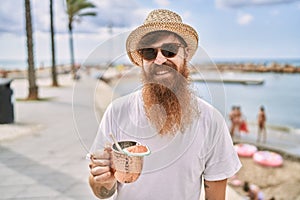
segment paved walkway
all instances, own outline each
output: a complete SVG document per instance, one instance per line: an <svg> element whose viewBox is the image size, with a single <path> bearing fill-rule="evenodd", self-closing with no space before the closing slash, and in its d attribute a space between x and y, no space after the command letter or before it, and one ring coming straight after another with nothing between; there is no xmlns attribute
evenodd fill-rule
<svg viewBox="0 0 300 200"><path fill-rule="evenodd" d="M0 142L0 199L19 200L42 200L46 199L61 200L71 200L96 199L92 194L87 182L87 178L89 173L85 156L87 152L84 146L90 146L97 129L97 122L93 110L93 104L89 104L89 91L83 89L87 85L83 85L80 89L80 94L75 92L77 99L72 102L73 84L71 81L67 82L60 88L55 88L49 87L50 83L45 80L41 80L39 89L40 97L45 98L49 98L42 101L15 101L15 125L0 125L0 136L5 135ZM22 98L26 97L27 91L27 84L26 80L16 80L11 84L14 90L15 98ZM14 134L11 138L6 134L9 132ZM78 123L76 130L75 123ZM19 130L19 135L15 132Z"/></svg>
<svg viewBox="0 0 300 200"><path fill-rule="evenodd" d="M39 80L39 92L44 101L16 101L14 106L15 110L15 124L7 125L0 125L0 199L3 200L42 200L46 199L65 200L71 200L96 199L93 195L88 185L87 178L89 173L87 165L88 161L84 159L88 148L92 143L97 130L97 125L102 114L97 114L96 110L105 108L105 105L113 98L110 90L103 85L97 85L96 80L89 79L80 81L75 85L69 77L64 77L64 82L62 87L56 88L49 87L51 81L46 79ZM272 147L298 155L300 155L299 147L300 139L292 134L288 135L280 133L271 133L266 146ZM27 80L16 80L12 83L15 99L27 97ZM227 199L242 199L229 186L227 195ZM254 134L250 134L242 137L243 140L251 142L255 141ZM93 105L94 98L101 98L102 105Z"/></svg>

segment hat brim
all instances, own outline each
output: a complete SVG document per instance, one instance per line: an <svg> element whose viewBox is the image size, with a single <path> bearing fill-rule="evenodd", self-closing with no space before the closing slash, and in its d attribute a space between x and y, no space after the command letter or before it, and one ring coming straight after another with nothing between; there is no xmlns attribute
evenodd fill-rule
<svg viewBox="0 0 300 200"><path fill-rule="evenodd" d="M142 66L143 62L142 63L142 58L137 51L137 45L140 40L147 34L151 32L160 31L168 31L176 33L178 35L183 38L183 39L187 44L188 50L188 54L187 61L188 61L192 58L196 51L198 46L198 35L196 31L190 26L186 24L173 22L157 22L153 23L148 23L140 26L130 33L130 34L127 39L126 44L127 53L132 63L139 66Z"/></svg>

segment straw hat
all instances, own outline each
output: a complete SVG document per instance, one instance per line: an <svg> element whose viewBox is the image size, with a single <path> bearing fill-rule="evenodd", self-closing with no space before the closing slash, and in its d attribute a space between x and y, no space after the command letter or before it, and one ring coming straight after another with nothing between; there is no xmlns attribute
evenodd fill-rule
<svg viewBox="0 0 300 200"><path fill-rule="evenodd" d="M196 51L198 46L198 35L196 31L192 27L188 25L183 23L181 17L177 14L171 11L163 9L158 9L151 11L143 24L131 32L127 39L126 43L126 47L127 53L131 61L138 66L142 66L142 59L137 50L137 45L141 38L147 34L151 32L163 30L173 32L177 34L182 37L187 44L189 50L189 54L187 58L188 62L192 57Z"/></svg>

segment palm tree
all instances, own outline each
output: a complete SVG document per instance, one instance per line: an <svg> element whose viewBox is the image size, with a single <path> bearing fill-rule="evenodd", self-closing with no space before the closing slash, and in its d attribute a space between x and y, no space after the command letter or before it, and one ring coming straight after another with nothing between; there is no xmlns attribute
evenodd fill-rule
<svg viewBox="0 0 300 200"><path fill-rule="evenodd" d="M30 0L25 0L25 13L26 25L27 43L28 69L28 73L29 89L29 93L27 99L30 100L37 100L38 98L38 88L36 84L36 80L34 62L33 43L33 37L32 24L31 13Z"/></svg>
<svg viewBox="0 0 300 200"><path fill-rule="evenodd" d="M75 62L74 55L73 36L73 22L80 19L81 17L86 16L96 16L96 12L90 11L89 8L95 8L95 5L90 2L87 1L89 0L66 0L66 7L67 5L66 11L68 15L68 23L69 37L70 47L71 63L73 78L75 79L77 78L76 73Z"/></svg>
<svg viewBox="0 0 300 200"><path fill-rule="evenodd" d="M54 31L53 8L53 0L50 0L50 21L51 37L51 44L52 60L52 86L56 87L60 86L58 85L56 69L55 50L55 42L54 38L55 34Z"/></svg>

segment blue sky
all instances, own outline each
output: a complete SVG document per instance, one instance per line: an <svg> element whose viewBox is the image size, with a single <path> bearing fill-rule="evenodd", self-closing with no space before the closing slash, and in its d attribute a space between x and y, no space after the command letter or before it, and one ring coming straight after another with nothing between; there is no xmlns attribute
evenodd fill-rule
<svg viewBox="0 0 300 200"><path fill-rule="evenodd" d="M85 59L98 45L115 35L129 31L141 24L152 9L161 8L171 9L181 15L184 22L193 26L199 33L201 46L211 58L224 58L228 59L241 58L300 58L300 0L191 0L187 1L161 0L91 0L98 7L94 10L99 14L94 18L88 17L75 24L75 55L77 60ZM0 16L0 49L1 53L0 59L15 59L26 60L26 50L24 8L24 0L1 1ZM34 47L36 64L51 59L50 45L49 5L47 0L31 0L34 32ZM56 53L57 59L69 59L69 47L67 31L67 17L64 11L64 0L54 0L55 7ZM113 24L113 34L109 35L108 24Z"/></svg>

